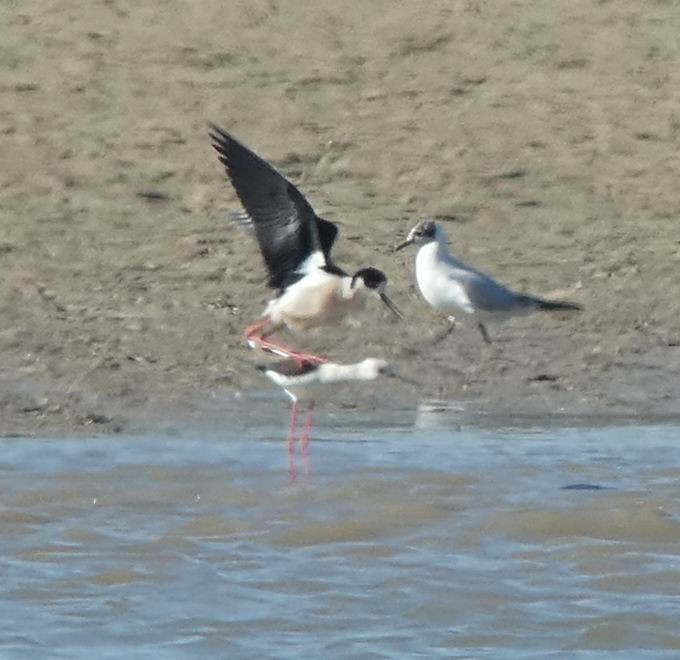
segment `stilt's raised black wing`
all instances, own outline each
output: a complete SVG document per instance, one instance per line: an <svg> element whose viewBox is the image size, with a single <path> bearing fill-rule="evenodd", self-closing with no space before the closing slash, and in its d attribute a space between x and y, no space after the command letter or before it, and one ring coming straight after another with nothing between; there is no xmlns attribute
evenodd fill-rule
<svg viewBox="0 0 680 660"><path fill-rule="evenodd" d="M317 230L321 246L326 262L330 266L332 263L330 253L338 234L338 227L333 223L317 216L316 218Z"/></svg>
<svg viewBox="0 0 680 660"><path fill-rule="evenodd" d="M317 229L322 250L328 263L331 263L330 252L338 234L338 227L333 223L317 216L316 219L317 225ZM242 210L228 209L225 214L228 221L233 223L245 231L255 233L255 227L252 219L248 213Z"/></svg>
<svg viewBox="0 0 680 660"><path fill-rule="evenodd" d="M211 125L210 137L221 161L244 209L252 221L260 249L269 274L268 285L279 290L296 278L296 272L304 261L315 252L322 251L327 264L331 265L329 254L337 233L337 227L332 223L317 217L311 206L295 186L266 162L222 129Z"/></svg>

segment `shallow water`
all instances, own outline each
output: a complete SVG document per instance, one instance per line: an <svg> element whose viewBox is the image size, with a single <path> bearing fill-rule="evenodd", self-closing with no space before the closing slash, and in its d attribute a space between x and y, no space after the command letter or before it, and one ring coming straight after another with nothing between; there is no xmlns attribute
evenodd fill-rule
<svg viewBox="0 0 680 660"><path fill-rule="evenodd" d="M289 483L285 409L277 403L254 401L247 417L235 412L230 427L205 430L178 430L136 437L5 439L0 454L0 658L392 658L401 657L494 658L604 658L626 648L625 658L680 657L680 448L677 425L606 425L606 420L567 421L475 419L449 409L391 412L330 411L319 413L308 476L298 456L296 483Z"/></svg>

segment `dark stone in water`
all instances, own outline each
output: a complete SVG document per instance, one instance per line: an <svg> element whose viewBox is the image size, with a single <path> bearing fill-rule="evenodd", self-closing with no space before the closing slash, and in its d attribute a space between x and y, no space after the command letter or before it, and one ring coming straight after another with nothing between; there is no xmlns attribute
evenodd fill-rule
<svg viewBox="0 0 680 660"><path fill-rule="evenodd" d="M561 490L575 490L579 491L584 490L603 490L606 488L597 484L581 483L576 483L574 484L570 484L562 487Z"/></svg>

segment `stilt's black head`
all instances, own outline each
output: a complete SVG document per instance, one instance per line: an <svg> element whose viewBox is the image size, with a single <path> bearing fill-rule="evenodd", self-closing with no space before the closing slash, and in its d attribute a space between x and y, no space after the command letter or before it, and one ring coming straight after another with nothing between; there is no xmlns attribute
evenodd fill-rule
<svg viewBox="0 0 680 660"><path fill-rule="evenodd" d="M357 280L361 280L368 289L375 290L381 290L386 286L387 278L383 272L373 267L367 267L357 270L352 277L351 283L351 287L354 288L356 284Z"/></svg>
<svg viewBox="0 0 680 660"><path fill-rule="evenodd" d="M352 276L351 287L354 288L359 280L364 283L365 288L375 293L397 318L403 319L403 316L399 310L384 292L387 282L387 278L383 272L373 267L367 267L359 270Z"/></svg>

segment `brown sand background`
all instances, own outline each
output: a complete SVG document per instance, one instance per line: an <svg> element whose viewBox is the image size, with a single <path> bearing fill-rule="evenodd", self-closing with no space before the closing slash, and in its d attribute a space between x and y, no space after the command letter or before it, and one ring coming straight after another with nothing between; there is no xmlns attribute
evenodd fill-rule
<svg viewBox="0 0 680 660"><path fill-rule="evenodd" d="M388 272L391 295L409 319L397 325L378 304L359 316L360 329L294 338L293 342L350 361L370 355L387 357L425 384L415 395L460 400L484 410L663 413L677 411L680 357L680 228L680 10L674 1L519 0L514 2L341 0L321 3L268 0L43 1L1 2L0 189L0 430L3 434L75 429L109 430L131 424L220 413L220 402L239 389L270 386L236 358L250 357L239 332L259 315L268 296L256 246L223 219L235 200L208 142L205 123L213 121L232 131L301 187L319 213L341 225L338 261L350 269L372 263ZM457 254L521 290L583 302L587 310L579 316L535 316L490 328L495 344L487 348L471 324L435 349L431 338L446 326L418 297L412 271L413 254L393 254L392 246L426 213L443 216Z"/></svg>

